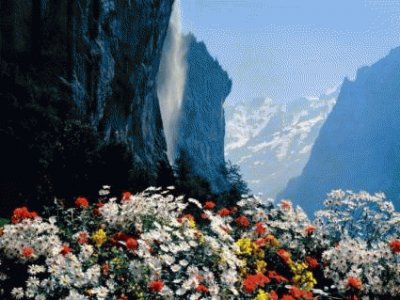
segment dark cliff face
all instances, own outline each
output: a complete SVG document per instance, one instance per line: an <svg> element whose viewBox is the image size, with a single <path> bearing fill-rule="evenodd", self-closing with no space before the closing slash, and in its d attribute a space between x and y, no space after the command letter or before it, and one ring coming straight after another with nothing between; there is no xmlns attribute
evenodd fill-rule
<svg viewBox="0 0 400 300"><path fill-rule="evenodd" d="M209 53L204 43L196 40L192 34L185 37L185 42L187 46L187 75L184 94L178 128L177 154L184 153L186 158L192 166L195 174L203 178L210 184L212 191L218 193L226 190L230 188L226 175L223 170L225 166L224 149L225 122L223 105L226 98L229 94L231 90L232 83L226 71L224 71L218 62Z"/></svg>
<svg viewBox="0 0 400 300"><path fill-rule="evenodd" d="M31 64L50 81L50 85L70 91L72 98L85 119L98 129L106 140L115 134L119 140L127 141L135 154L135 158L150 167L149 162L156 158L162 158L165 147L162 134L159 111L154 82L158 69L163 41L167 28L173 0L167 1L156 0L152 1L112 1L89 0L81 1L12 1L4 0L2 4L2 26L1 51L3 60Z"/></svg>
<svg viewBox="0 0 400 300"><path fill-rule="evenodd" d="M108 0L54 1L38 0L26 1L4 0L0 4L0 61L1 79L7 86L2 85L0 92L1 100L13 106L39 105L41 110L52 108L60 121L71 118L93 129L98 138L106 142L119 142L127 146L136 167L148 171L147 178L156 178L158 164L167 164L164 138L155 84L155 79L158 71L163 43L168 26L173 0ZM1 125L8 126L5 120Z"/></svg>
<svg viewBox="0 0 400 300"><path fill-rule="evenodd" d="M310 158L301 176L290 181L287 187L279 196L291 198L301 205L310 213L322 206L322 202L329 191L333 189L340 189L364 190L371 193L380 192L385 192L388 198L393 201L398 210L400 203L400 186L399 182L400 170L400 121L399 117L400 111L400 48L392 50L390 54L370 67L365 67L359 70L355 81L344 80L336 105L325 122L313 147Z"/></svg>

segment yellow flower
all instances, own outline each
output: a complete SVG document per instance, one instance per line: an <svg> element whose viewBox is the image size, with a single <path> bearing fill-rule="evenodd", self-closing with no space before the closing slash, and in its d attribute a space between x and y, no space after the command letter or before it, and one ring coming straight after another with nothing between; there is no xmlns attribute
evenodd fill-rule
<svg viewBox="0 0 400 300"><path fill-rule="evenodd" d="M240 249L240 250L239 254L250 255L251 255L252 251L252 243L250 239L246 238L240 238L236 243L236 245L238 245Z"/></svg>
<svg viewBox="0 0 400 300"><path fill-rule="evenodd" d="M290 266L291 270L294 274L293 278L292 278L295 285L300 287L305 290L311 290L317 282L313 275L312 271L307 271L307 265L304 263L291 263Z"/></svg>
<svg viewBox="0 0 400 300"><path fill-rule="evenodd" d="M255 300L269 300L271 299L268 293L267 293L260 289L256 297L256 298L253 299Z"/></svg>
<svg viewBox="0 0 400 300"><path fill-rule="evenodd" d="M107 236L105 231L102 229L98 229L92 236L92 238L98 247L102 246L103 243L107 240Z"/></svg>
<svg viewBox="0 0 400 300"><path fill-rule="evenodd" d="M191 228L196 228L196 222L192 219L187 221L189 222L188 223Z"/></svg>
<svg viewBox="0 0 400 300"><path fill-rule="evenodd" d="M264 253L263 249L259 248L255 245L253 244L254 253L257 258L262 259L265 257L265 253Z"/></svg>
<svg viewBox="0 0 400 300"><path fill-rule="evenodd" d="M256 269L257 273L264 273L266 269L267 263L265 261L261 260L257 260L256 263Z"/></svg>

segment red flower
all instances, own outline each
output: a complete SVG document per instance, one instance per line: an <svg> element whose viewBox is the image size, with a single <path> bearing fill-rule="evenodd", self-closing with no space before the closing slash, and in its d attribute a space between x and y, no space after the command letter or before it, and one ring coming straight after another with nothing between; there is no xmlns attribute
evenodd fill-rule
<svg viewBox="0 0 400 300"><path fill-rule="evenodd" d="M288 264L291 258L291 256L289 252L283 249L281 249L277 251L278 256L287 264Z"/></svg>
<svg viewBox="0 0 400 300"><path fill-rule="evenodd" d="M128 238L126 241L126 245L127 249L132 250L136 250L138 246L138 243L136 239L132 238Z"/></svg>
<svg viewBox="0 0 400 300"><path fill-rule="evenodd" d="M266 284L270 282L270 279L263 274L262 273L258 273L254 275L247 275L245 279L243 281L242 287L245 292L251 293L255 291L259 286L262 287Z"/></svg>
<svg viewBox="0 0 400 300"><path fill-rule="evenodd" d="M231 207L231 213L235 213L239 210L238 209L237 207L233 207L232 209Z"/></svg>
<svg viewBox="0 0 400 300"><path fill-rule="evenodd" d="M11 222L14 224L20 223L22 220L27 219L34 219L39 216L38 215L35 211L29 211L27 207L23 207L19 208L16 208L13 212L12 219L11 217Z"/></svg>
<svg viewBox="0 0 400 300"><path fill-rule="evenodd" d="M317 260L315 258L308 256L305 259L307 264L311 269L315 269L318 268L319 264Z"/></svg>
<svg viewBox="0 0 400 300"><path fill-rule="evenodd" d="M229 209L225 208L223 208L219 210L218 213L221 217L225 217L230 215L230 213Z"/></svg>
<svg viewBox="0 0 400 300"><path fill-rule="evenodd" d="M263 222L259 222L255 224L256 228L255 230L258 235L263 235L266 231L265 224Z"/></svg>
<svg viewBox="0 0 400 300"><path fill-rule="evenodd" d="M100 202L96 202L95 205L96 207L100 208L104 206L105 204L103 202L99 201Z"/></svg>
<svg viewBox="0 0 400 300"><path fill-rule="evenodd" d="M243 290L249 293L250 293L254 292L257 288L257 284L253 278L252 275L248 275L243 281L243 285L242 286Z"/></svg>
<svg viewBox="0 0 400 300"><path fill-rule="evenodd" d="M292 207L292 203L288 200L282 200L281 202L281 206L283 209L290 210Z"/></svg>
<svg viewBox="0 0 400 300"><path fill-rule="evenodd" d="M211 209L215 208L216 204L212 201L207 201L203 206L204 209Z"/></svg>
<svg viewBox="0 0 400 300"><path fill-rule="evenodd" d="M397 254L400 253L400 239L396 239L391 241L390 240L389 246L392 252Z"/></svg>
<svg viewBox="0 0 400 300"><path fill-rule="evenodd" d="M195 288L196 292L203 293L207 293L209 292L208 288L204 285L203 284L199 284L196 288L196 290Z"/></svg>
<svg viewBox="0 0 400 300"><path fill-rule="evenodd" d="M236 222L240 227L244 227L244 228L249 226L250 224L250 223L247 217L242 215L237 218L236 217Z"/></svg>
<svg viewBox="0 0 400 300"><path fill-rule="evenodd" d="M89 200L88 202L87 198L83 197L78 197L75 201L75 205L79 208L85 208L89 206Z"/></svg>
<svg viewBox="0 0 400 300"><path fill-rule="evenodd" d="M109 264L108 263L104 263L102 266L102 274L106 276L107 275L109 274L110 268Z"/></svg>
<svg viewBox="0 0 400 300"><path fill-rule="evenodd" d="M309 225L305 227L305 232L307 235L311 235L316 229L316 227L312 225Z"/></svg>
<svg viewBox="0 0 400 300"><path fill-rule="evenodd" d="M60 250L60 254L64 255L64 256L72 252L72 250L68 245L64 244L62 247L61 252Z"/></svg>
<svg viewBox="0 0 400 300"><path fill-rule="evenodd" d="M287 283L290 281L285 277L283 276L278 274L278 273L274 271L270 271L269 273L268 271L268 276L269 278L274 280L278 283L285 282L283 283Z"/></svg>
<svg viewBox="0 0 400 300"><path fill-rule="evenodd" d="M197 275L196 273L195 278L197 281L202 281L204 279L203 276L202 276L198 274Z"/></svg>
<svg viewBox="0 0 400 300"><path fill-rule="evenodd" d="M296 299L312 299L312 292L301 290L298 288L294 286L293 285L290 289L290 295L291 295Z"/></svg>
<svg viewBox="0 0 400 300"><path fill-rule="evenodd" d="M125 191L127 192L123 192L122 197L122 201L125 202L129 201L132 195L129 191Z"/></svg>
<svg viewBox="0 0 400 300"><path fill-rule="evenodd" d="M270 295L272 299L273 300L278 300L278 295L273 289L270 293Z"/></svg>
<svg viewBox="0 0 400 300"><path fill-rule="evenodd" d="M182 223L187 220L190 221L194 221L195 219L193 215L190 214L186 214L182 216L183 217L178 218L178 222Z"/></svg>
<svg viewBox="0 0 400 300"><path fill-rule="evenodd" d="M201 215L201 219L205 220L209 218L207 214L206 213L202 213Z"/></svg>
<svg viewBox="0 0 400 300"><path fill-rule="evenodd" d="M95 203L95 207L96 206L93 210L93 214L97 216L101 215L100 209L99 208L103 207L105 204L104 203L99 201L100 202Z"/></svg>
<svg viewBox="0 0 400 300"><path fill-rule="evenodd" d="M260 238L256 240L255 239L255 243L259 249L260 248L265 247L266 243L265 239L261 238Z"/></svg>
<svg viewBox="0 0 400 300"><path fill-rule="evenodd" d="M362 289L362 285L361 281L357 278L352 276L350 276L347 281L347 286L355 289L360 290Z"/></svg>
<svg viewBox="0 0 400 300"><path fill-rule="evenodd" d="M159 292L163 289L164 285L164 282L161 280L155 280L157 281L153 281L148 284L148 288L153 292Z"/></svg>
<svg viewBox="0 0 400 300"><path fill-rule="evenodd" d="M282 296L281 300L295 300L295 298L293 296L286 294Z"/></svg>
<svg viewBox="0 0 400 300"><path fill-rule="evenodd" d="M29 247L24 247L22 250L22 256L28 258L32 256L33 256L34 252L33 248Z"/></svg>
<svg viewBox="0 0 400 300"><path fill-rule="evenodd" d="M78 236L77 242L80 244L86 244L88 241L88 234L85 232L80 232Z"/></svg>

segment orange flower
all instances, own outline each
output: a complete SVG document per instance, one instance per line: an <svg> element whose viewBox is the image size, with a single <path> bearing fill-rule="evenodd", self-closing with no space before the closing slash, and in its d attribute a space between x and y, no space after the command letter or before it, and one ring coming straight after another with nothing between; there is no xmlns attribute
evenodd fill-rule
<svg viewBox="0 0 400 300"><path fill-rule="evenodd" d="M258 235L263 235L266 231L265 224L263 222L259 222L256 224L256 228L255 230Z"/></svg>
<svg viewBox="0 0 400 300"><path fill-rule="evenodd" d="M72 252L72 250L68 245L64 244L62 247L61 252L60 250L60 254L64 255L64 256Z"/></svg>
<svg viewBox="0 0 400 300"><path fill-rule="evenodd" d="M316 229L316 227L312 225L309 225L305 227L305 232L307 235L311 235Z"/></svg>
<svg viewBox="0 0 400 300"><path fill-rule="evenodd" d="M360 290L362 289L362 283L358 278L351 276L350 276L347 281L347 286L355 289Z"/></svg>
<svg viewBox="0 0 400 300"><path fill-rule="evenodd" d="M265 237L265 241L268 245L273 246L277 246L279 243L277 239L276 239L274 235L270 234L269 234Z"/></svg>
<svg viewBox="0 0 400 300"><path fill-rule="evenodd" d="M138 246L138 243L136 239L132 238L128 238L126 241L126 245L127 249L132 250L136 250Z"/></svg>
<svg viewBox="0 0 400 300"><path fill-rule="evenodd" d="M32 256L33 256L34 252L33 248L29 247L24 247L22 250L22 256L28 258Z"/></svg>
<svg viewBox="0 0 400 300"><path fill-rule="evenodd" d="M216 204L212 201L207 201L203 206L204 209L209 209L207 210L215 208Z"/></svg>
<svg viewBox="0 0 400 300"><path fill-rule="evenodd" d="M88 202L87 198L83 197L78 197L75 201L75 205L79 208L85 208L89 206L89 200Z"/></svg>
<svg viewBox="0 0 400 300"><path fill-rule="evenodd" d="M247 217L242 215L237 218L236 217L236 222L239 226L244 228L249 226L250 224L250 223Z"/></svg>
<svg viewBox="0 0 400 300"><path fill-rule="evenodd" d="M393 240L389 242L389 246L392 252L397 254L400 253L400 239L397 239Z"/></svg>
<svg viewBox="0 0 400 300"><path fill-rule="evenodd" d="M287 264L290 262L291 258L291 256L289 252L283 249L281 249L277 251L278 256Z"/></svg>
<svg viewBox="0 0 400 300"><path fill-rule="evenodd" d="M318 268L319 264L317 260L315 258L308 256L305 259L307 264L311 269L315 269Z"/></svg>
<svg viewBox="0 0 400 300"><path fill-rule="evenodd" d="M209 292L208 288L204 285L203 284L199 284L196 288L196 290L195 288L196 292L203 293L207 293Z"/></svg>
<svg viewBox="0 0 400 300"><path fill-rule="evenodd" d="M218 213L221 217L225 217L230 215L230 213L229 209L225 208L223 208L219 210Z"/></svg>
<svg viewBox="0 0 400 300"><path fill-rule="evenodd" d="M161 291L162 290L164 286L164 282L161 280L157 280L153 281L148 284L148 288L153 292L157 292L157 293Z"/></svg>
<svg viewBox="0 0 400 300"><path fill-rule="evenodd" d="M129 201L131 196L133 195L128 191L124 192L122 194L122 201L125 202Z"/></svg>

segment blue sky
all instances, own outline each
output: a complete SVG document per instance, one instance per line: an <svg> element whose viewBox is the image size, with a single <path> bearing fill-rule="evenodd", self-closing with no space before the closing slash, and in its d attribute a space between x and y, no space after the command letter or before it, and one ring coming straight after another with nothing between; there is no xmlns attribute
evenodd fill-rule
<svg viewBox="0 0 400 300"><path fill-rule="evenodd" d="M352 79L359 67L373 63L383 57L393 48L400 46L400 0L220 0L181 0L182 26L184 32L191 31L201 40L205 42L210 52L229 73L233 81L233 90L227 102L248 101L255 97L270 97L278 101L288 101L303 96L315 96L340 83L346 75Z"/></svg>

